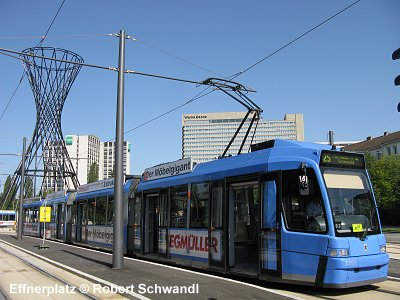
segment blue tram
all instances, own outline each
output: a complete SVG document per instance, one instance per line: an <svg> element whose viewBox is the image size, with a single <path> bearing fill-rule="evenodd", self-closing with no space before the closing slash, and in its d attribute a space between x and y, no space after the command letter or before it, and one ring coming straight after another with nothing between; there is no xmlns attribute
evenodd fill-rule
<svg viewBox="0 0 400 300"><path fill-rule="evenodd" d="M47 238L65 242L86 245L99 248L112 249L113 227L113 213L114 179L110 178L92 183L81 185L77 191L60 191L46 196L45 199L38 198L24 199L24 226L23 231L25 235L35 236L39 237L45 234ZM132 176L124 183L124 220L125 228L127 228L128 210L128 196L132 189L137 186L139 179ZM44 231L44 223L40 221L40 207L51 207L51 217L50 222L46 222L46 234Z"/></svg>
<svg viewBox="0 0 400 300"><path fill-rule="evenodd" d="M69 217L67 210L68 199L71 198L71 194L67 195L64 190L46 196L45 198L37 197L24 200L23 230L23 234L26 235L40 237L44 235L48 238L65 241L66 235L65 231L66 229L66 221ZM46 222L46 224L40 222L40 207L50 207L51 209L50 222Z"/></svg>
<svg viewBox="0 0 400 300"><path fill-rule="evenodd" d="M366 169L363 155L338 151L324 145L284 140L274 140L251 146L253 152L195 165L188 158L146 169L139 183L137 179L127 180L124 190L126 254L132 256L209 270L226 274L254 277L262 280L339 288L365 285L386 280L389 260L385 238L382 233L375 199ZM112 240L112 210L113 188L86 191L83 185L77 193L69 193L64 196L65 217L56 217L55 233L61 227L64 231L63 241L110 249ZM58 226L57 222L66 223Z"/></svg>
<svg viewBox="0 0 400 300"><path fill-rule="evenodd" d="M12 210L0 210L0 231L11 231L15 230L16 224L16 212Z"/></svg>

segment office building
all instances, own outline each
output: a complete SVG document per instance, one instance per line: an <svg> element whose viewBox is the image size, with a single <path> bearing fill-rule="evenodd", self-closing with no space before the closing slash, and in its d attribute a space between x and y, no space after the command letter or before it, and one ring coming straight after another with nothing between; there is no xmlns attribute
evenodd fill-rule
<svg viewBox="0 0 400 300"><path fill-rule="evenodd" d="M97 136L91 135L67 135L65 138L66 149L71 160L72 165L78 177L79 184L84 184L88 183L88 174L93 163L98 164L98 179L100 180L109 178L114 176L115 152L114 147L116 142L101 142ZM43 154L47 167L51 169L54 161L57 156L57 149L56 145L49 146L47 145L44 150ZM130 158L131 144L125 140L124 144L123 155L123 162L124 174L130 174ZM55 181L54 177L48 176L44 180L44 189L50 189L54 191L65 189L62 180Z"/></svg>
<svg viewBox="0 0 400 300"><path fill-rule="evenodd" d="M101 156L100 147L101 143L100 139L96 136L92 135L67 135L65 139L66 143L66 147L71 160L73 166L78 177L79 182L81 185L87 183L88 176L91 165L95 163L100 167L100 154Z"/></svg>
<svg viewBox="0 0 400 300"><path fill-rule="evenodd" d="M101 164L100 173L100 179L106 179L114 176L115 168L114 170L115 160L115 142L101 142L101 155L102 153L100 164ZM130 163L131 145L128 141L124 141L123 148L123 172L125 175L130 173L131 164Z"/></svg>
<svg viewBox="0 0 400 300"><path fill-rule="evenodd" d="M223 113L214 113L186 114L182 115L182 158L192 157L193 161L199 163L216 159L221 156L246 114L246 112L225 112ZM268 140L275 139L283 139L304 141L304 123L302 114L286 114L283 120L269 121L265 121L261 119L258 121L256 133L254 134L256 121L249 133L248 138L243 148L242 153L249 152L250 143L257 143ZM237 155L252 118L251 113L226 155Z"/></svg>

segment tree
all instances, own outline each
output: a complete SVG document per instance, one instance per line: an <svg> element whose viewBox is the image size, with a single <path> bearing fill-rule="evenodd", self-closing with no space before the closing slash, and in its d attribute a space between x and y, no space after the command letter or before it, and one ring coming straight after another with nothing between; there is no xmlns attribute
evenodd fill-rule
<svg viewBox="0 0 400 300"><path fill-rule="evenodd" d="M13 202L13 197L15 193L15 187L13 191L8 192L11 187L11 176L9 175L6 180L4 186L3 192L2 195L2 199L1 203L4 203L4 207L6 208L10 207L12 200Z"/></svg>
<svg viewBox="0 0 400 300"><path fill-rule="evenodd" d="M381 159L377 160L372 158L372 156L366 156L367 167L370 175L381 216L382 223L386 225L400 225L400 218L398 218L400 211L400 156L396 155L389 156L385 156Z"/></svg>
<svg viewBox="0 0 400 300"><path fill-rule="evenodd" d="M87 182L89 183L93 182L98 181L99 177L99 167L97 163L92 163L90 167L89 172L87 178Z"/></svg>
<svg viewBox="0 0 400 300"><path fill-rule="evenodd" d="M25 183L24 190L25 188L24 197L27 198L32 198L33 196L33 182L32 177L25 177Z"/></svg>

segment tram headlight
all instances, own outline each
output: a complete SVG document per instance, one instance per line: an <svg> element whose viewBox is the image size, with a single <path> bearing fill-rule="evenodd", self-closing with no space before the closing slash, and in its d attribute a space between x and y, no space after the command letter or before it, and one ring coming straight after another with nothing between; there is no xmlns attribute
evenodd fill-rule
<svg viewBox="0 0 400 300"><path fill-rule="evenodd" d="M330 252L330 256L335 257L342 257L349 256L349 249L331 249Z"/></svg>
<svg viewBox="0 0 400 300"><path fill-rule="evenodd" d="M386 253L386 245L382 245L381 247L380 245L380 253Z"/></svg>

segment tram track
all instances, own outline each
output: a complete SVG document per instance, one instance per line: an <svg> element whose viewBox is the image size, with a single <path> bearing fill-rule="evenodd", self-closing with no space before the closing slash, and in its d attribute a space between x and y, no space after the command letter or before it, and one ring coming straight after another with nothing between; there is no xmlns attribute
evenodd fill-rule
<svg viewBox="0 0 400 300"><path fill-rule="evenodd" d="M123 287L106 280L100 278L96 276L64 264L56 260L50 259L44 254L47 250L43 250L43 255L31 251L23 247L15 245L14 242L5 240L0 237L0 251L3 244L19 251L24 255L30 256L28 258L38 261L36 263L48 265L43 270L48 273L47 268L53 268L53 272L59 272L68 274L73 277L70 281L66 280L71 286L80 287L75 291L80 291L80 288L85 287L84 294L92 299L131 299L150 300L150 299ZM66 245L60 241L48 240L48 242L62 245ZM40 241L43 239L41 238L26 236L29 238ZM88 250L95 251L84 247L74 246L74 247ZM38 247L36 244L32 247Z"/></svg>
<svg viewBox="0 0 400 300"><path fill-rule="evenodd" d="M29 261L21 255L16 254L16 253L6 249L3 244L0 243L0 250L9 255L16 258L23 263L34 270L47 277L52 279L66 287L68 287L70 291L73 291L77 293L86 299L97 300L101 299L88 293L83 292L78 286L64 279L60 276L58 276L48 271L44 268L37 265ZM13 246L7 245L11 248Z"/></svg>

